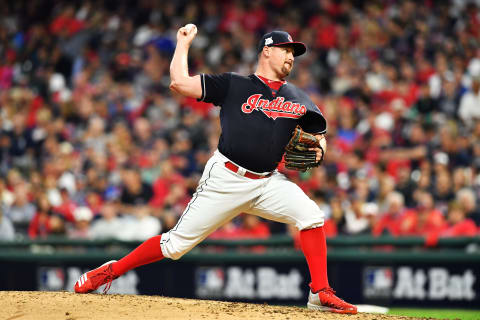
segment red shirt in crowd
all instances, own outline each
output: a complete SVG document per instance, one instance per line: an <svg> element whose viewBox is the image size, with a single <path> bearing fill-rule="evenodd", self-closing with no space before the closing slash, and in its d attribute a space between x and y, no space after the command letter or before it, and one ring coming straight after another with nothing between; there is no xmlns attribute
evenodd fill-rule
<svg viewBox="0 0 480 320"><path fill-rule="evenodd" d="M84 22L80 20L75 19L74 17L70 17L62 15L60 15L51 23L50 28L50 32L54 34L58 34L62 32L63 31L67 31L68 35L73 35L78 32L84 28Z"/></svg>
<svg viewBox="0 0 480 320"><path fill-rule="evenodd" d="M403 211L398 213L392 213L388 212L382 215L380 219L376 223L372 231L373 235L379 236L386 232L391 235L396 236L401 235L401 222L405 215L409 215L411 211Z"/></svg>
<svg viewBox="0 0 480 320"><path fill-rule="evenodd" d="M418 210L412 210L406 213L402 218L400 222L400 235L411 236L421 236L431 234L437 234L445 229L446 223L445 219L440 211L436 209L424 211Z"/></svg>
<svg viewBox="0 0 480 320"><path fill-rule="evenodd" d="M163 177L159 177L153 184L153 191L154 195L150 201L150 205L157 207L163 207L165 203L166 197L170 194L172 185L175 185L184 187L185 183L185 179L181 175L177 173L172 173L167 176ZM186 194L186 190L184 193Z"/></svg>
<svg viewBox="0 0 480 320"><path fill-rule="evenodd" d="M476 235L478 231L476 225L474 221L470 219L466 219L464 220L459 222L446 228L446 229L441 232L441 236L444 237L468 236L474 236Z"/></svg>
<svg viewBox="0 0 480 320"><path fill-rule="evenodd" d="M208 238L215 239L264 239L270 237L270 231L266 223L260 222L251 228L246 228L242 226L238 227L222 228L213 232Z"/></svg>
<svg viewBox="0 0 480 320"><path fill-rule="evenodd" d="M36 212L36 213L31 221L29 225L28 231L29 237L33 239L39 237L43 237L47 236L50 232L51 231L50 220L50 216L45 213L40 212Z"/></svg>
<svg viewBox="0 0 480 320"><path fill-rule="evenodd" d="M61 214L68 222L75 222L75 218L73 213L77 206L75 202L71 200L67 200L58 206L54 207L54 211Z"/></svg>

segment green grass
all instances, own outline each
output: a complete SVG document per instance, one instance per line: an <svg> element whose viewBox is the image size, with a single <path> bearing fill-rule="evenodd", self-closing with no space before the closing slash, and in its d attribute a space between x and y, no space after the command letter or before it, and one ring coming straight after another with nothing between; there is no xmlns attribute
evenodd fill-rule
<svg viewBox="0 0 480 320"><path fill-rule="evenodd" d="M426 318L447 319L475 320L480 320L480 310L449 309L441 310L443 309L423 309L397 308L393 308L387 313L390 315L396 315L418 317Z"/></svg>

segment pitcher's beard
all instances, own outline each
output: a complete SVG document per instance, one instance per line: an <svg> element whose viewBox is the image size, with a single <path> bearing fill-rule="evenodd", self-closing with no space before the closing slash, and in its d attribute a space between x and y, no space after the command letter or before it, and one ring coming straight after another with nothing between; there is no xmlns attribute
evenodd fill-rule
<svg viewBox="0 0 480 320"><path fill-rule="evenodd" d="M281 70L285 78L286 77L290 74L290 70L292 70L286 67L284 65Z"/></svg>

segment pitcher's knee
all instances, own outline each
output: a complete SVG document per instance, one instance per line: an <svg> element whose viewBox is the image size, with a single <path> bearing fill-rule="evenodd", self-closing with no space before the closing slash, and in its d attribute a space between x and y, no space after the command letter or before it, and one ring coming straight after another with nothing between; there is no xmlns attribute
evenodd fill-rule
<svg viewBox="0 0 480 320"><path fill-rule="evenodd" d="M298 229L300 230L305 230L312 229L316 228L321 227L324 225L324 221L320 221L322 222L318 222L310 223L305 225L301 228Z"/></svg>
<svg viewBox="0 0 480 320"><path fill-rule="evenodd" d="M177 252L173 252L170 254L170 258L173 260L177 260L181 258L187 251L175 251Z"/></svg>
<svg viewBox="0 0 480 320"><path fill-rule="evenodd" d="M165 257L169 258L173 260L177 260L179 259L189 251L191 250L191 247L181 246L182 245L178 246L174 245L171 241L167 243L163 246L162 247L162 251Z"/></svg>
<svg viewBox="0 0 480 320"><path fill-rule="evenodd" d="M178 260L195 246L195 242L185 240L183 241L177 237L170 234L170 232L166 232L168 233L163 234L161 240L161 244L160 242L162 252L165 257L174 260Z"/></svg>
<svg viewBox="0 0 480 320"><path fill-rule="evenodd" d="M299 222L297 226L299 230L313 229L314 228L320 227L324 225L324 213L318 206L314 201L311 201L310 206L310 210L308 210L308 213L303 220Z"/></svg>
<svg viewBox="0 0 480 320"><path fill-rule="evenodd" d="M170 245L167 243L166 245L162 246L162 252L164 256L168 258L173 260L177 260L179 259L191 249L191 248L182 249L178 248L173 247L175 246Z"/></svg>

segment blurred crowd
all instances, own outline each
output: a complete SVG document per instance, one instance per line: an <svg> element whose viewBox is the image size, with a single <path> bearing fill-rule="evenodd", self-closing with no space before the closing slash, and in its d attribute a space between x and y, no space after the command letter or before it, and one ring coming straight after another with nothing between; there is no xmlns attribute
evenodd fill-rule
<svg viewBox="0 0 480 320"><path fill-rule="evenodd" d="M263 33L276 29L286 30L297 40L307 44L307 54L296 59L294 70L288 80L307 92L328 119L328 152L323 166L304 173L285 170L281 162L278 168L299 185L326 213L325 229L328 236L348 234L447 236L471 236L479 234L480 218L480 1L400 1L320 0L312 1L274 0L240 1L216 0L197 1L127 0L111 1L5 0L0 9L0 239L62 235L75 238L142 240L173 228L191 198L205 163L216 148L220 132L217 107L179 96L169 91L169 64L175 45L176 30L186 23L195 23L200 30L190 50L189 62L191 74L230 72L246 74L255 71L257 41ZM241 214L213 234L214 238L264 238L274 234L296 234L293 228Z"/></svg>

